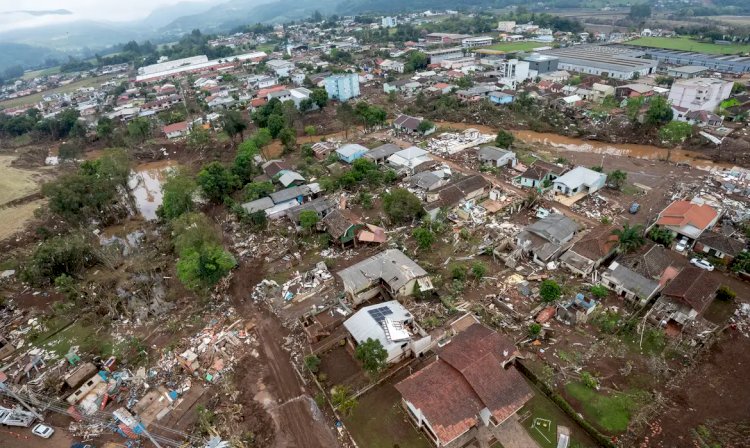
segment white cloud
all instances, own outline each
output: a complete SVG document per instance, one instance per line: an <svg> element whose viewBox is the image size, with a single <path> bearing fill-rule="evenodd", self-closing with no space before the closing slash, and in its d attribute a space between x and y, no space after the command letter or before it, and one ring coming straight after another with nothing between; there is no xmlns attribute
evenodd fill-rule
<svg viewBox="0 0 750 448"><path fill-rule="evenodd" d="M88 20L120 22L145 18L155 9L162 6L175 4L184 0L35 0L31 2L12 0L0 0L0 31L37 26L70 22L78 20ZM20 13L6 13L21 10L32 10L36 11L65 9L73 13L69 15L56 15L36 16ZM209 0L189 0L195 2L200 2Z"/></svg>

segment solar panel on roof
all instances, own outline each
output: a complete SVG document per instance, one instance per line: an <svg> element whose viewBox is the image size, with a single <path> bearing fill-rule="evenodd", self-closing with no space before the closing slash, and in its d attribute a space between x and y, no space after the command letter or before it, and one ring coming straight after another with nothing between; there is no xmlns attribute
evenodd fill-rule
<svg viewBox="0 0 750 448"><path fill-rule="evenodd" d="M368 310L368 312L375 321L379 324L384 320L387 315L393 314L392 310L389 307L386 306Z"/></svg>

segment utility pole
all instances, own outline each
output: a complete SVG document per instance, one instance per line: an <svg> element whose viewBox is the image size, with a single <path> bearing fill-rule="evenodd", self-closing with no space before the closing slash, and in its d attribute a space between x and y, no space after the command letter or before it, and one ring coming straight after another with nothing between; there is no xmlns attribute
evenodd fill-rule
<svg viewBox="0 0 750 448"><path fill-rule="evenodd" d="M0 390L7 393L16 400L25 408L41 421L45 421L44 420L43 416L38 413L33 407L28 404L15 393L12 388L5 384L5 382L0 382Z"/></svg>

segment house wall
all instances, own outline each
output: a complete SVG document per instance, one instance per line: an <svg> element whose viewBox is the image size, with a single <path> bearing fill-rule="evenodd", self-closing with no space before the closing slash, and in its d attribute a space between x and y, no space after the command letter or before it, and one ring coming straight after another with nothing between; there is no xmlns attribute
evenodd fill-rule
<svg viewBox="0 0 750 448"><path fill-rule="evenodd" d="M377 296L381 293L381 289L378 285L374 285L366 289L355 293L349 292L352 297L353 304L356 306L369 300Z"/></svg>
<svg viewBox="0 0 750 448"><path fill-rule="evenodd" d="M726 259L728 263L734 260L732 256L699 242L695 242L694 251L704 253L717 258L722 259Z"/></svg>

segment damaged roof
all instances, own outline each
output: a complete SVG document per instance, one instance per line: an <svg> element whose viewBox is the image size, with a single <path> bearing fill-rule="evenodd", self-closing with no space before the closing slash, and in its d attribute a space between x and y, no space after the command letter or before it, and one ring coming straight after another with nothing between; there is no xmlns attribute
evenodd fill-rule
<svg viewBox="0 0 750 448"><path fill-rule="evenodd" d="M713 231L709 231L704 233L697 241L702 244L709 247L734 257L744 250L746 246L745 243L739 240Z"/></svg>
<svg viewBox="0 0 750 448"><path fill-rule="evenodd" d="M481 324L475 323L454 337L452 341L443 347L437 349L438 360L395 385L403 397L421 411L443 444L449 442L480 422L480 413L486 408L498 422L502 422L515 413L532 397L533 393L524 379L514 367L504 368L503 364L515 354L516 348L510 340Z"/></svg>
<svg viewBox="0 0 750 448"><path fill-rule="evenodd" d="M710 272L694 266L687 266L662 290L662 295L669 298L683 302L691 307L701 315L713 300L714 296L720 285L720 282L712 276Z"/></svg>
<svg viewBox="0 0 750 448"><path fill-rule="evenodd" d="M427 272L415 262L398 249L388 249L338 272L336 274L342 281L346 290L354 295L380 281L386 282L393 291L399 289L414 279L427 276Z"/></svg>
<svg viewBox="0 0 750 448"><path fill-rule="evenodd" d="M350 227L362 223L355 214L348 210L342 209L335 209L322 219L328 233L335 238L340 238L345 235L347 231Z"/></svg>
<svg viewBox="0 0 750 448"><path fill-rule="evenodd" d="M553 213L546 217L535 222L524 229L526 231L535 234L548 241L559 244L564 241L568 240L578 229L578 224L571 219L561 214Z"/></svg>

